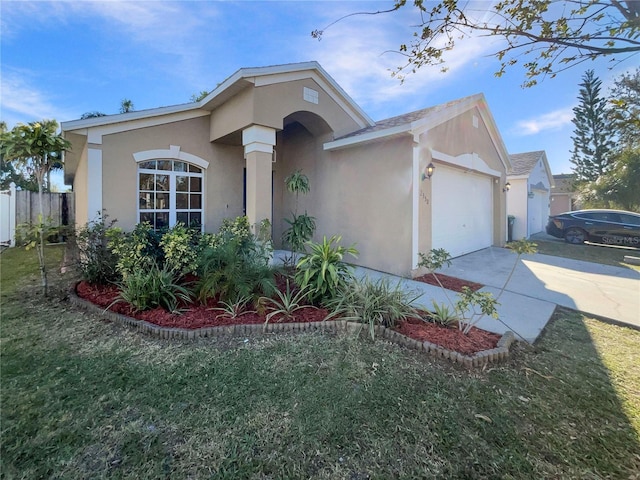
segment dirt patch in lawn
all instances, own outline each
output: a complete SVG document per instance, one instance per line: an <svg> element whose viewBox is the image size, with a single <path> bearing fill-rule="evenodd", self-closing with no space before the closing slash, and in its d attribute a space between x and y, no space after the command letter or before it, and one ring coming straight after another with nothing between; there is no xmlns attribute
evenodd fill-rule
<svg viewBox="0 0 640 480"><path fill-rule="evenodd" d="M462 292L462 287L469 287L472 291L476 291L482 288L485 285L441 274L430 273L414 278L414 280L436 286L440 286L435 277L437 274L437 278L445 289L446 289L458 292Z"/></svg>

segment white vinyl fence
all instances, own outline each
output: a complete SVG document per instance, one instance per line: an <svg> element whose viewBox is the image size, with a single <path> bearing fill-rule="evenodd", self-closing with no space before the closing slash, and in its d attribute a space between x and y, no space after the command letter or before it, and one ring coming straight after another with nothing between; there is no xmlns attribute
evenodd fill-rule
<svg viewBox="0 0 640 480"><path fill-rule="evenodd" d="M10 190L0 192L0 241L3 246L15 246L15 236L16 226L23 224L37 224L39 220L39 205L38 192L18 190L12 185ZM74 193L43 193L43 210L45 222L50 222L52 226L74 225Z"/></svg>
<svg viewBox="0 0 640 480"><path fill-rule="evenodd" d="M7 246L14 246L15 242L16 212L16 193L15 184L12 183L9 190L0 191L0 245Z"/></svg>

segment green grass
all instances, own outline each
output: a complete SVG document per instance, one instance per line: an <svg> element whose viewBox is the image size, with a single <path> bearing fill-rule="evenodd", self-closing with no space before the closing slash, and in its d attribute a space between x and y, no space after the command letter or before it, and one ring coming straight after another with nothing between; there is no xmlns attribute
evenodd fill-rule
<svg viewBox="0 0 640 480"><path fill-rule="evenodd" d="M534 241L538 246L538 253L604 264L634 269L640 271L640 266L631 264L624 262L624 255L640 257L640 250L636 249L618 247L592 244L574 245L561 241L550 241L535 239Z"/></svg>
<svg viewBox="0 0 640 480"><path fill-rule="evenodd" d="M28 277L23 253L2 254L1 384L2 388L0 478L149 478L302 478L327 479L404 478L632 478L640 468L640 332L606 324L569 311L559 311L535 347L517 346L509 363L471 372L380 340L373 342L344 336L332 337L319 334L275 335L262 338L204 339L193 342L159 341L75 310L64 299L65 277L52 277L59 287L47 301L37 295L37 269ZM14 271L19 265L26 268L18 278Z"/></svg>

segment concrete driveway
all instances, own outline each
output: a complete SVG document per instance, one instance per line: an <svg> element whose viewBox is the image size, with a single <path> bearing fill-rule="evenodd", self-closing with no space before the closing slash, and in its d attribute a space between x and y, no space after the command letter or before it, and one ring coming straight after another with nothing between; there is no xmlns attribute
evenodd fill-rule
<svg viewBox="0 0 640 480"><path fill-rule="evenodd" d="M563 306L635 326L640 328L640 272L629 269L539 254L522 256L507 287L504 295L513 294ZM487 290L497 292L504 284L518 256L507 249L492 247L454 259L451 266L440 270L444 274L481 283L487 286Z"/></svg>

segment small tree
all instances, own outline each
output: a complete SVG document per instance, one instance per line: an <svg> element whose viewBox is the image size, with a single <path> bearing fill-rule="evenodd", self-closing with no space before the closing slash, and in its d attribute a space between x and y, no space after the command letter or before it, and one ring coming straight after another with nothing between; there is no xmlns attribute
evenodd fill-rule
<svg viewBox="0 0 640 480"><path fill-rule="evenodd" d="M283 241L290 246L294 252L303 252L305 243L311 239L316 228L315 218L306 213L298 215L298 204L299 194L307 194L310 190L309 178L299 170L296 170L285 179L285 184L288 191L295 194L295 201L294 212L292 212L292 219L284 219L290 226L283 232Z"/></svg>
<svg viewBox="0 0 640 480"><path fill-rule="evenodd" d="M36 247L39 259L43 294L47 296L47 275L44 254L45 230L43 191L44 181L51 169L58 163L62 163L62 152L69 149L72 145L60 135L56 133L59 124L54 120L44 120L40 122L32 122L26 125L18 124L9 132L1 133L0 149L4 160L14 163L17 167L26 171L36 179L38 186L39 210L39 223L36 227L37 240Z"/></svg>

